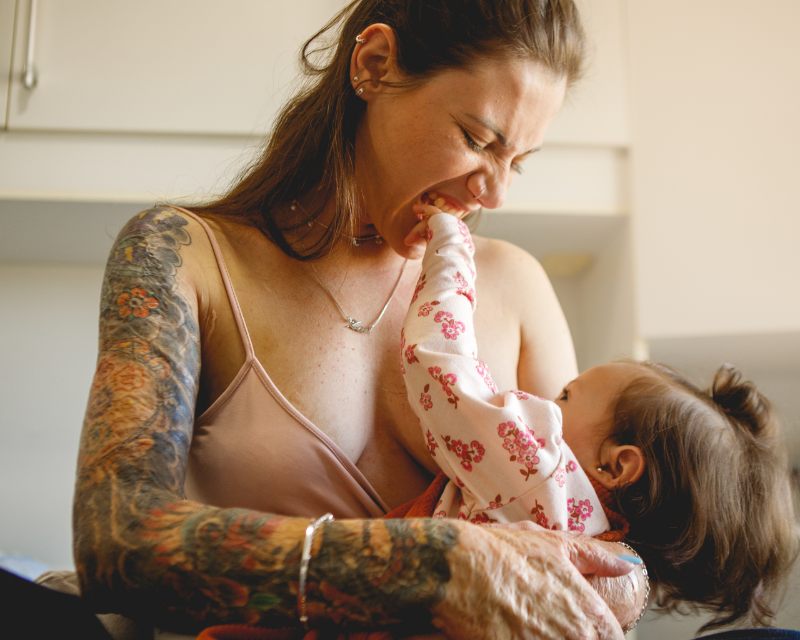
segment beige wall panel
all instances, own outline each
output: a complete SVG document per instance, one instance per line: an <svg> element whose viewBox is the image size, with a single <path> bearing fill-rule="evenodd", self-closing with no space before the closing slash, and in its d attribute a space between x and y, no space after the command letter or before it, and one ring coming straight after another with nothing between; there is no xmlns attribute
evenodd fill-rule
<svg viewBox="0 0 800 640"><path fill-rule="evenodd" d="M646 337L791 331L800 328L800 204L796 193L800 170L800 72L800 41L796 33L800 18L800 3L795 0L763 0L756 4L748 0L674 0L670 2L629 2L632 77L632 176L641 332Z"/></svg>
<svg viewBox="0 0 800 640"><path fill-rule="evenodd" d="M625 0L577 0L589 43L586 76L571 89L565 105L550 127L547 138L551 142L572 144L626 147L630 144L629 83L628 71Z"/></svg>

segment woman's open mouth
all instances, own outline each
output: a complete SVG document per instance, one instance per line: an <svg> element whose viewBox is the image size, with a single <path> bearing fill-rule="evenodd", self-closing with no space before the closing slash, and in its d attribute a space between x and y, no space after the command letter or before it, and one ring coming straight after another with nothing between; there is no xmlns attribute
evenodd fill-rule
<svg viewBox="0 0 800 640"><path fill-rule="evenodd" d="M444 212L460 216L467 212L446 196L433 191L423 193L421 200L422 204L432 205Z"/></svg>

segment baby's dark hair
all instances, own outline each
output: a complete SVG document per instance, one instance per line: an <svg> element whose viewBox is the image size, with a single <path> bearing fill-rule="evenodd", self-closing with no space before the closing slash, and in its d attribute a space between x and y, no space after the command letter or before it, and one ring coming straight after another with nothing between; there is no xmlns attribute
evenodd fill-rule
<svg viewBox="0 0 800 640"><path fill-rule="evenodd" d="M703 630L725 626L748 616L759 626L770 625L774 612L774 601L797 553L798 541L792 481L782 443L778 438L776 420L768 400L732 365L723 365L716 371L711 388L703 392L667 366L653 362L635 363L643 372L621 392L614 409L617 441L638 446L646 458L645 472L639 480L616 493L618 508L630 521L629 541L643 557L657 589L659 606L668 611L705 609L716 614Z"/></svg>

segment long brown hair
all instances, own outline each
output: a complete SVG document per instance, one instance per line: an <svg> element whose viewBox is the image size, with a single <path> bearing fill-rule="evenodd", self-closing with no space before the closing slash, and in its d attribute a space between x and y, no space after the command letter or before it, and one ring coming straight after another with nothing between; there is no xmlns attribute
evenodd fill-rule
<svg viewBox="0 0 800 640"><path fill-rule="evenodd" d="M622 489L616 496L620 510L630 521L629 541L646 560L647 567L658 586L659 603L666 611L702 608L716 614L703 630L727 625L749 615L759 625L770 624L774 611L773 602L797 554L796 493L793 489L784 447L780 441L775 416L766 398L730 364L718 368L710 388L703 392L667 366L651 362L641 364L643 374L623 391L615 406L616 441L640 447L647 462L645 474L639 481Z"/></svg>
<svg viewBox="0 0 800 640"><path fill-rule="evenodd" d="M246 170L236 185L224 196L210 204L193 208L199 215L239 216L250 220L287 255L300 260L315 260L325 255L340 239L353 233L360 203L355 182L355 130L366 104L355 95L350 83L349 67L356 36L370 24L385 23L395 31L398 53L397 66L407 80L396 88L409 90L419 86L438 72L465 67L482 55L493 55L530 58L544 64L551 73L572 83L581 75L584 52L584 33L573 0L356 0L344 8L302 47L300 58L305 84L279 113L263 154ZM299 254L286 240L285 233L306 224L309 220L275 213L280 206L305 197L313 203L308 214L312 219L320 215L326 203L335 198L336 214L319 240Z"/></svg>

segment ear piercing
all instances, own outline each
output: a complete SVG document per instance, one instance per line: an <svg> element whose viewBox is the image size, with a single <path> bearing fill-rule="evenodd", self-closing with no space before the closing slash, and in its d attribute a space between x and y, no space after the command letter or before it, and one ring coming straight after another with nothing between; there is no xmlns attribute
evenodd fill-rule
<svg viewBox="0 0 800 640"><path fill-rule="evenodd" d="M365 43L366 41L366 39L361 37L362 36L358 35L356 37L356 42L360 44L361 43Z"/></svg>
<svg viewBox="0 0 800 640"><path fill-rule="evenodd" d="M353 82L358 82L359 79L358 76L354 76L353 78Z"/></svg>
<svg viewBox="0 0 800 640"><path fill-rule="evenodd" d="M363 93L363 88L359 88L356 92L356 95L359 96Z"/></svg>
<svg viewBox="0 0 800 640"><path fill-rule="evenodd" d="M603 468L601 467L597 467L597 471L601 473L603 472Z"/></svg>

